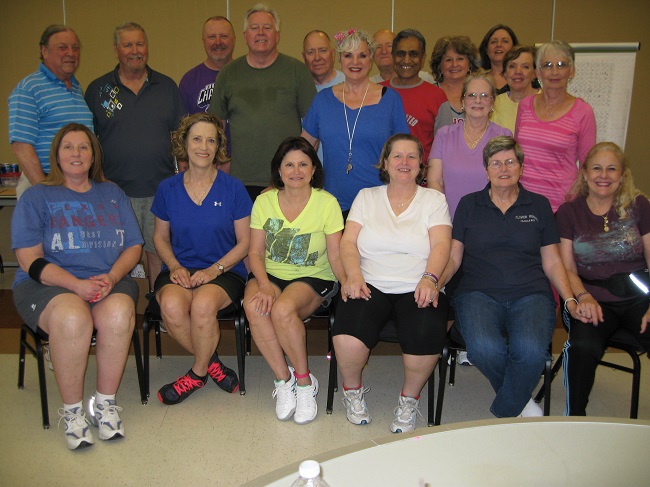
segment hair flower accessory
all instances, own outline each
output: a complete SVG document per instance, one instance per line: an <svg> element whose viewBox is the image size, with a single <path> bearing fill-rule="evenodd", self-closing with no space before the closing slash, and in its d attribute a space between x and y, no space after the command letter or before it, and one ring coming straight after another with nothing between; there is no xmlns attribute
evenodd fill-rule
<svg viewBox="0 0 650 487"><path fill-rule="evenodd" d="M346 38L357 31L356 30L355 28L351 28L346 32L341 31L334 35L334 37L338 43L340 45L344 40Z"/></svg>

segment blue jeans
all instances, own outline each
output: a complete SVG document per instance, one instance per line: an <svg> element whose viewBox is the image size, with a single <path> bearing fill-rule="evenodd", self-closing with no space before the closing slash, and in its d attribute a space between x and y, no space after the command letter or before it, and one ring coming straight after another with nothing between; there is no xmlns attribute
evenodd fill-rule
<svg viewBox="0 0 650 487"><path fill-rule="evenodd" d="M488 379L496 394L490 409L496 417L514 417L519 415L529 400L549 357L549 348L555 324L555 303L549 296L538 294L529 295L513 301L497 301L482 292L471 292L455 296L453 301L456 313L456 323L465 341L469 359Z"/></svg>

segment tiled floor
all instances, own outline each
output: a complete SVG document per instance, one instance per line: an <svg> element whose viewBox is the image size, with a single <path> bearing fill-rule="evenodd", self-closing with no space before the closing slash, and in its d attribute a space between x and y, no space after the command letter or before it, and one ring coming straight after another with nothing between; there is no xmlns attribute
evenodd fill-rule
<svg viewBox="0 0 650 487"><path fill-rule="evenodd" d="M211 383L182 404L170 407L162 405L155 397L155 390L189 369L190 357L166 355L162 360L152 360L151 379L153 399L146 405L140 404L134 361L130 356L118 398L128 437L114 442L98 442L93 448L77 452L67 451L62 432L57 427L60 399L52 371L46 371L47 377L51 430L42 430L35 359L27 357L25 390L16 388L18 354L0 354L0 430L3 434L0 449L0 484L10 486L58 485L131 486L203 485L236 486L283 466L334 449L387 435L402 377L401 360L396 356L373 356L364 373L364 383L372 388L367 397L374 421L368 426L355 426L347 422L340 400L341 394L337 392L333 416L325 414L328 362L324 353L314 350L310 363L311 370L321 381L321 392L318 397L319 415L313 423L303 426L275 420L272 393L272 374L260 356L254 355L247 360L246 396L228 395ZM457 371L456 386L447 390L442 418L445 423L491 418L488 407L494 395L486 379L473 367L460 367ZM600 367L588 412L593 416L627 418L629 413L630 375ZM644 357L639 418L650 421L650 370ZM559 378L553 384L552 415L562 415L565 388ZM91 357L86 380L86 391L93 392L96 371L94 357ZM610 354L609 358L622 363L629 361L625 354ZM236 369L235 356L224 356L224 362ZM419 421L418 428L427 429L426 422ZM426 414L425 399L420 409Z"/></svg>

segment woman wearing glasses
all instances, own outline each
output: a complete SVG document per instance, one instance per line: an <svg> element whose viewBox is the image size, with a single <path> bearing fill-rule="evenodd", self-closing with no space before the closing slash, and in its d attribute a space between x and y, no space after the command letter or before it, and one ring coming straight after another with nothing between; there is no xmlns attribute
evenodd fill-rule
<svg viewBox="0 0 650 487"><path fill-rule="evenodd" d="M542 194L549 199L554 213L565 198L565 196L578 172L578 164L584 161L588 151L596 144L596 124L593 110L584 100L575 97L567 92L568 85L575 75L575 55L573 49L566 42L557 40L543 45L538 49L536 57L537 75L542 85L542 92L532 97L526 98L520 102L516 122L515 137L526 154L527 160L527 170L522 182L528 190Z"/></svg>
<svg viewBox="0 0 650 487"><path fill-rule="evenodd" d="M511 131L492 123L490 119L496 94L496 90L487 76L483 74L473 74L468 77L464 84L461 96L462 106L465 113L465 122L442 127L436 135L429 155L427 179L428 187L445 193L452 218L461 197L471 192L480 190L485 184L485 174L481 162L483 149L491 138L501 135L512 135Z"/></svg>
<svg viewBox="0 0 650 487"><path fill-rule="evenodd" d="M549 281L565 300L567 312L574 318L584 322L585 305L574 298L558 249L559 238L553 213L547 199L525 189L519 182L523 172L524 153L511 136L500 136L489 141L483 152L484 178L487 174L488 183L481 191L470 193L460 200L453 222L451 257L440 281L445 284L463 264L463 273L453 299L457 325L465 341L469 359L488 379L496 394L490 409L496 417L541 416L543 411L530 397L549 356L548 349L555 324L555 303Z"/></svg>

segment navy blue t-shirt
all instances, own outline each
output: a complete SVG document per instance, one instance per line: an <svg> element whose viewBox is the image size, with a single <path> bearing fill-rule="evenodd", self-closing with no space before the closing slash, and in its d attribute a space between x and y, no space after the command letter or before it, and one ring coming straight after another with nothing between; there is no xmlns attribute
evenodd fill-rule
<svg viewBox="0 0 650 487"><path fill-rule="evenodd" d="M541 247L560 242L553 213L549 202L544 196L527 191L519 184L520 193L515 203L504 214L489 198L489 183L484 190L466 195L461 199L456 211L453 223L452 238L464 244L463 273L456 295L477 291L483 292L497 301L515 300L531 294L546 294L552 298L552 293L549 282L542 268Z"/></svg>

